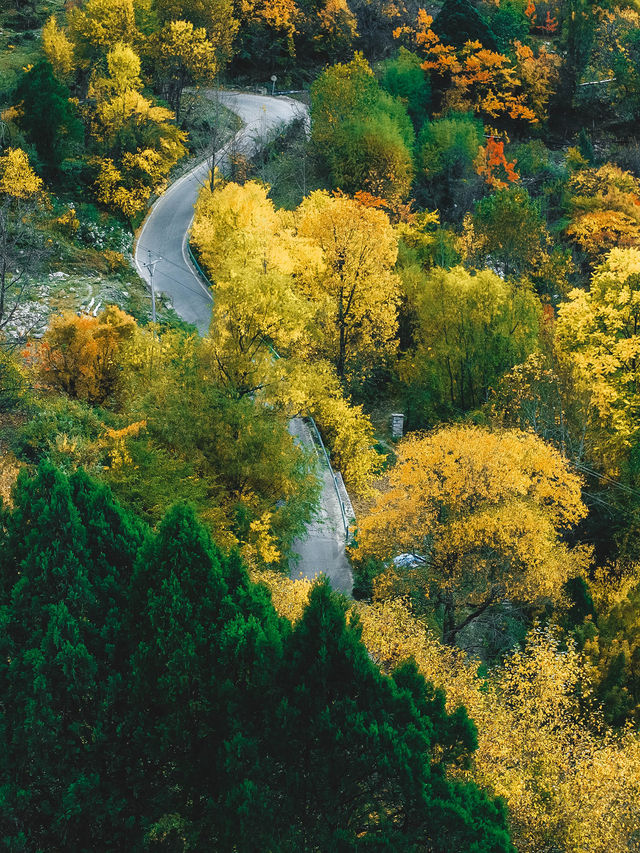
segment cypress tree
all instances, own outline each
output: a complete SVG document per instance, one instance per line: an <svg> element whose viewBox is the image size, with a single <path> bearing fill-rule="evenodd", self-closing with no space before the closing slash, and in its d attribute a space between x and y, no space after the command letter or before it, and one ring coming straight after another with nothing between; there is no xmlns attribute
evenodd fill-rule
<svg viewBox="0 0 640 853"><path fill-rule="evenodd" d="M228 802L234 800L233 789L236 784L246 793L247 762L255 761L256 749L249 733L254 728L253 711L259 708L281 650L280 623L264 591L252 586L237 556L225 560L188 506L178 505L168 512L155 537L149 538L139 557L131 591L132 629L138 639L133 656L132 735L140 765L140 798L148 805L147 830L149 838L161 830L167 815L172 815L172 824L197 847L201 844L217 850L233 849L236 828Z"/></svg>

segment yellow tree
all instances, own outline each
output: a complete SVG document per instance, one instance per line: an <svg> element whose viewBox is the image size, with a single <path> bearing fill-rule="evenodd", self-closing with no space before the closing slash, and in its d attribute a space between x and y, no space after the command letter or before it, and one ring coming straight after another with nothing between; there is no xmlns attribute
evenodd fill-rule
<svg viewBox="0 0 640 853"><path fill-rule="evenodd" d="M83 7L75 6L69 11L69 32L77 52L88 67L96 57L102 57L119 42L127 44L137 44L141 38L136 26L134 5L133 0L89 0Z"/></svg>
<svg viewBox="0 0 640 853"><path fill-rule="evenodd" d="M88 95L100 102L106 101L110 98L121 96L130 91L139 91L142 87L142 82L140 77L141 67L140 59L131 46L119 41L106 54L107 73L106 77L94 74L90 82Z"/></svg>
<svg viewBox="0 0 640 853"><path fill-rule="evenodd" d="M93 78L92 93L98 100L91 126L92 133L103 149L103 156L94 158L96 173L95 189L100 202L115 209L130 220L145 207L151 193L161 191L168 174L177 161L186 153L184 132L180 131L173 122L173 112L163 107L155 106L136 89L141 86L139 57L129 45L118 41L107 54L108 76Z"/></svg>
<svg viewBox="0 0 640 853"><path fill-rule="evenodd" d="M399 281L393 270L397 254L397 238L385 212L345 196L316 191L303 201L296 214L298 236L317 251L304 260L295 273L302 292L316 305L316 315L312 330L316 351L333 363L341 380L350 372L357 372L395 350Z"/></svg>
<svg viewBox="0 0 640 853"><path fill-rule="evenodd" d="M571 220L567 233L586 254L591 263L597 262L607 252L614 248L640 246L640 181L630 173L612 164L606 164L602 167L576 171L572 176L569 183L570 194Z"/></svg>
<svg viewBox="0 0 640 853"><path fill-rule="evenodd" d="M300 355L300 348L303 344L309 315L309 307L292 286L291 277L279 272L241 268L225 280L219 280L216 285L212 320L205 350L221 383L240 395L261 393L269 399L277 399L287 394L279 388L290 381L290 370L287 362L279 363L275 351L285 354L293 351Z"/></svg>
<svg viewBox="0 0 640 853"><path fill-rule="evenodd" d="M640 249L612 249L595 271L589 292L575 288L558 310L557 335L559 346L584 383L592 390L590 427L592 454L607 471L615 474L623 454L627 451L638 428L638 392L640 388Z"/></svg>
<svg viewBox="0 0 640 853"><path fill-rule="evenodd" d="M281 221L268 195L268 188L256 182L251 181L242 185L231 183L216 187L213 191L207 186L201 192L196 205L191 239L199 252L201 259L213 282L228 281L242 269L291 272L291 263L285 237L281 232Z"/></svg>
<svg viewBox="0 0 640 853"><path fill-rule="evenodd" d="M127 348L136 335L137 327L134 319L115 306L108 306L96 317L68 312L53 319L42 340L32 346L32 358L42 380L47 385L65 393L76 399L85 400L94 405L99 405L109 401L119 403L123 387L123 377Z"/></svg>
<svg viewBox="0 0 640 853"><path fill-rule="evenodd" d="M42 47L45 55L52 67L57 78L66 83L70 82L75 72L75 61L73 44L62 29L58 27L55 17L51 16L47 21L42 30Z"/></svg>
<svg viewBox="0 0 640 853"><path fill-rule="evenodd" d="M155 6L158 16L163 24L173 21L186 21L191 22L195 28L204 28L208 38L214 47L218 63L221 67L231 57L233 42L238 29L238 22L235 16L233 0L156 0Z"/></svg>
<svg viewBox="0 0 640 853"><path fill-rule="evenodd" d="M356 557L374 556L387 562L400 553L412 553L420 569L415 575L434 605L443 611L443 637L446 643L454 643L459 632L496 602L511 599L533 602L542 599L557 600L566 579L585 570L589 557L585 550L569 548L560 537L586 515L578 477L572 473L559 453L535 436L516 430L490 431L479 427L453 427L406 438L398 447L398 461L389 474L388 487L380 492L370 512L361 520ZM397 581L395 568L382 579L393 589Z"/></svg>
<svg viewBox="0 0 640 853"><path fill-rule="evenodd" d="M170 105L174 110L177 122L179 122L182 98L185 87L189 84L201 85L212 80L217 70L216 46L208 38L204 28L195 28L190 21L172 21L166 24L154 40L153 53L155 61L157 79L160 83Z"/></svg>
<svg viewBox="0 0 640 853"><path fill-rule="evenodd" d="M19 307L27 297L30 281L29 274L36 265L40 242L39 236L32 222L38 203L44 200L43 183L30 166L27 154L20 148L9 148L6 154L0 157L0 332L11 321Z"/></svg>

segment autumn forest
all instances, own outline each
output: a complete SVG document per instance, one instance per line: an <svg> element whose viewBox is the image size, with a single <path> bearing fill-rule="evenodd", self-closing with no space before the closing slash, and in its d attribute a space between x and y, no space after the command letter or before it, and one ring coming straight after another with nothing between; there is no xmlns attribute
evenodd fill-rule
<svg viewBox="0 0 640 853"><path fill-rule="evenodd" d="M640 136L640 0L235 0L4 0L0 5L0 842L10 853L382 851L397 853L622 853L640 850ZM340 505L345 529L332 527L326 488ZM304 551L312 534L330 540L332 549ZM336 583L333 562L347 572L348 587Z"/></svg>

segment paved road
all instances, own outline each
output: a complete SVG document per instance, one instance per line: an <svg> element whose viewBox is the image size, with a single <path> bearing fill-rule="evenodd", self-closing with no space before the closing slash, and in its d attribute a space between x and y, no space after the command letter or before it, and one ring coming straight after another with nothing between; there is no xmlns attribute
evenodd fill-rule
<svg viewBox="0 0 640 853"><path fill-rule="evenodd" d="M201 334L208 332L211 314L211 295L188 259L187 238L193 216L193 208L203 183L207 181L210 163L205 161L170 186L152 207L137 240L135 250L135 263L140 274L149 284L151 271L144 265L155 260L153 281L156 292L164 292L169 298L179 316L198 327ZM244 126L225 148L249 155L255 150L258 139L274 128L300 115L308 116L306 107L298 101L284 97L275 98L243 93L223 92L222 102L242 119ZM224 169L225 155L215 158Z"/></svg>
<svg viewBox="0 0 640 853"><path fill-rule="evenodd" d="M332 473L322 458L317 454L318 460L318 475L322 482L321 498L315 519L308 525L306 537L295 541L293 547L295 557L292 561L291 576L295 578L302 576L312 579L322 572L330 578L333 589L350 595L353 588L353 579L350 565L345 554L346 535L340 506ZM316 448L307 425L302 418L292 418L289 423L289 432L299 442L309 448Z"/></svg>
<svg viewBox="0 0 640 853"><path fill-rule="evenodd" d="M213 298L188 259L187 240L193 217L193 210L200 188L207 179L210 164L205 161L170 186L152 207L137 240L134 256L136 266L141 276L150 284L148 263L155 260L153 281L156 292L166 293L179 316L196 326L201 334L208 333ZM345 536L340 508L332 477L319 461L318 473L323 485L317 517L308 527L306 538L294 542L295 558L292 562L291 576L313 577L322 572L328 576L334 589L350 594L353 586L352 574L345 553ZM268 131L297 117L304 117L308 122L308 110L299 102L288 98L224 92L222 101L243 120L244 126L226 148L250 155ZM315 446L303 419L295 418L290 421L289 430L296 440L315 451ZM225 151L216 160L224 170Z"/></svg>

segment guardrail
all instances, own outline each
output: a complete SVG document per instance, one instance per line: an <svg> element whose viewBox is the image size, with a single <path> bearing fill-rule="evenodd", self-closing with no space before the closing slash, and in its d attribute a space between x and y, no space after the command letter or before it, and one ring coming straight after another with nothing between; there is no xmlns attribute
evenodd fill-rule
<svg viewBox="0 0 640 853"><path fill-rule="evenodd" d="M350 523L348 518L345 504L341 495L337 478L331 464L329 455L323 441L314 419L310 415L305 418L311 425L312 429L312 436L315 445L320 447L330 473L340 508L346 538L349 538Z"/></svg>
<svg viewBox="0 0 640 853"><path fill-rule="evenodd" d="M212 285L208 278L202 269L192 249L190 239L190 233L187 240L187 246L190 258L192 262L195 266L200 275L206 284L210 287L212 287Z"/></svg>
<svg viewBox="0 0 640 853"><path fill-rule="evenodd" d="M348 519L347 508L341 494L337 478L333 468L331 464L329 454L325 446L315 421L311 415L304 417L310 424L312 428L312 438L316 447L320 446L321 452L319 456L323 456L329 469L340 509L346 538L348 539L350 528L350 521L355 521L355 518ZM189 235L187 241L187 245L190 257L202 279L209 287L213 289L213 285L202 269L192 249ZM275 359L281 359L280 355L268 341L263 341Z"/></svg>

